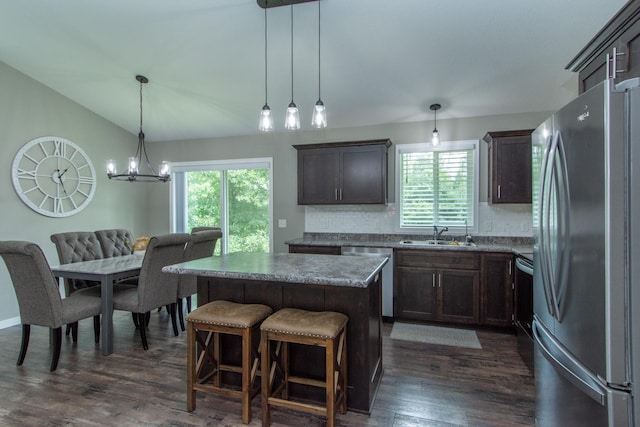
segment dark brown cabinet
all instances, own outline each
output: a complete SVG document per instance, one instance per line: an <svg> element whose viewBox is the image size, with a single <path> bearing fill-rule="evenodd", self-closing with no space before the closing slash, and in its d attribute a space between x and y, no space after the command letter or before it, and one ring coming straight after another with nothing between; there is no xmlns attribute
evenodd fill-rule
<svg viewBox="0 0 640 427"><path fill-rule="evenodd" d="M483 139L488 145L488 203L531 203L532 190L531 165L531 136L532 130L519 130L515 131L488 132Z"/></svg>
<svg viewBox="0 0 640 427"><path fill-rule="evenodd" d="M395 255L394 317L398 319L447 322L452 323L473 324L479 322L479 292L480 284L479 257L476 253L462 252L406 250L396 250Z"/></svg>
<svg viewBox="0 0 640 427"><path fill-rule="evenodd" d="M294 145L297 151L298 173L298 205L312 204L387 204L387 170L388 148L392 143L387 139L380 140L356 141L337 143Z"/></svg>
<svg viewBox="0 0 640 427"><path fill-rule="evenodd" d="M512 325L513 308L513 255L505 253L488 253L482 255L481 272L482 270L481 291L481 323L486 325L503 326L508 326Z"/></svg>
<svg viewBox="0 0 640 427"><path fill-rule="evenodd" d="M634 0L627 3L588 43L571 61L566 68L579 73L579 93L586 91L604 80L609 76L615 78L615 84L627 79L640 77L640 0Z"/></svg>
<svg viewBox="0 0 640 427"><path fill-rule="evenodd" d="M334 255L341 255L341 247L337 246L321 246L299 245L289 245L289 253L317 254Z"/></svg>

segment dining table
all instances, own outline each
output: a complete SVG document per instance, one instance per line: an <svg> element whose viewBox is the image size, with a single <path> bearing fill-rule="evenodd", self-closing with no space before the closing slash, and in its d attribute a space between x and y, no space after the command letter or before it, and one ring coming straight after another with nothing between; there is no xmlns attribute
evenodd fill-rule
<svg viewBox="0 0 640 427"><path fill-rule="evenodd" d="M143 257L134 254L58 265L50 268L56 278L80 279L101 282L101 351L104 356L113 353L113 283L122 279L139 275L142 265Z"/></svg>

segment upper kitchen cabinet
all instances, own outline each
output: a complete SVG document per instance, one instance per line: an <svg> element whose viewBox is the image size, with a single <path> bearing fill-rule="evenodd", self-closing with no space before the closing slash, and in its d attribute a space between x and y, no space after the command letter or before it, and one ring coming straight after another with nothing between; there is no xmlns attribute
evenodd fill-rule
<svg viewBox="0 0 640 427"><path fill-rule="evenodd" d="M488 144L488 203L532 203L531 158L531 136L532 130L518 130L514 131L488 132L483 139Z"/></svg>
<svg viewBox="0 0 640 427"><path fill-rule="evenodd" d="M582 93L598 84L609 76L614 78L616 83L635 77L640 77L640 0L634 0L629 2L609 21L569 63L566 68L579 73L579 93Z"/></svg>
<svg viewBox="0 0 640 427"><path fill-rule="evenodd" d="M298 177L298 204L302 205L313 204L321 205L326 204L387 204L387 173L388 149L392 142L388 139L375 140L356 141L333 143L293 145L297 151Z"/></svg>

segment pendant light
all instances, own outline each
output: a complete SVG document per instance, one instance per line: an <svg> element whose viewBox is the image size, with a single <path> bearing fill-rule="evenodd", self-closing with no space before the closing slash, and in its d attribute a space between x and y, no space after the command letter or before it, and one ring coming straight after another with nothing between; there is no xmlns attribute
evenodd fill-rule
<svg viewBox="0 0 640 427"><path fill-rule="evenodd" d="M433 104L429 106L431 110L434 111L434 127L432 139L432 145L436 147L439 143L439 133L436 126L436 115L437 111L441 108L441 104Z"/></svg>
<svg viewBox="0 0 640 427"><path fill-rule="evenodd" d="M169 164L166 160L161 162L158 173L152 168L147 154L145 142L145 136L142 129L143 120L142 97L142 86L150 81L144 76L137 74L136 79L140 84L140 128L138 136L138 144L135 156L128 158L128 165L127 172L122 174L117 174L116 164L114 160L107 160L107 174L109 179L133 182L134 181L146 182L159 181L166 182L170 180L170 171ZM141 172L141 167L148 169L142 173ZM142 164L143 156L145 164Z"/></svg>
<svg viewBox="0 0 640 427"><path fill-rule="evenodd" d="M293 99L293 85L294 87L293 78L293 13L293 4L291 4L291 96L292 94L291 101L287 109L285 123L285 128L288 130L296 130L300 128L300 124L299 113L298 109Z"/></svg>
<svg viewBox="0 0 640 427"><path fill-rule="evenodd" d="M268 0L265 0L264 17L264 29L265 33L264 37L265 43L265 103L260 112L259 130L263 132L268 132L272 130L274 125L272 116L271 115L271 110L268 104L267 99L267 80L267 69L268 71L267 63L267 16Z"/></svg>
<svg viewBox="0 0 640 427"><path fill-rule="evenodd" d="M320 80L321 66L320 56L321 48L321 35L320 31L321 25L320 26L321 21L320 6L321 0L318 0L318 92L319 96L317 101L314 107L312 118L312 126L316 128L323 128L327 127L327 119L325 106L320 96L321 92L321 78Z"/></svg>

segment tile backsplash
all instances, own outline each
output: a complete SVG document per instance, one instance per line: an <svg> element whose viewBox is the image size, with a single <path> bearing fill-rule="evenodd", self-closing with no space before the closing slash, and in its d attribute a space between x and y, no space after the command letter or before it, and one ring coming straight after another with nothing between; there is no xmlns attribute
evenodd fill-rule
<svg viewBox="0 0 640 427"><path fill-rule="evenodd" d="M361 233L384 234L410 232L399 227L397 206L391 203L386 206L376 205L316 206L305 206L305 232L312 233ZM486 203L480 203L478 207L478 224L474 229L469 229L472 234L482 236L521 236L528 237L532 236L532 216L530 204L490 205Z"/></svg>

